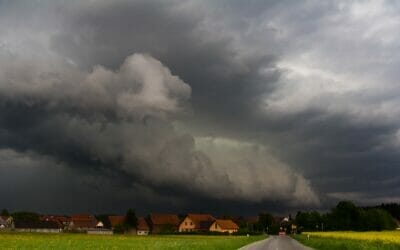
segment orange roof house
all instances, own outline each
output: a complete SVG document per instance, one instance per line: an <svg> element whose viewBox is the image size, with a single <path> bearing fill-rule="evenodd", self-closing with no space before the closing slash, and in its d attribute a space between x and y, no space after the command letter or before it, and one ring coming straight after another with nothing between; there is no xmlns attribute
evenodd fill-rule
<svg viewBox="0 0 400 250"><path fill-rule="evenodd" d="M96 226L98 223L97 219L94 216L86 214L79 214L77 215L72 215L71 218L71 222L70 226L75 229L83 229L96 228Z"/></svg>
<svg viewBox="0 0 400 250"><path fill-rule="evenodd" d="M179 223L179 219L177 215L173 214L159 214L153 213L149 215L148 222L152 233L169 232L174 232L178 230Z"/></svg>
<svg viewBox="0 0 400 250"><path fill-rule="evenodd" d="M150 228L148 224L144 218L143 217L139 217L138 219L137 230L137 235L148 235L150 231Z"/></svg>
<svg viewBox="0 0 400 250"><path fill-rule="evenodd" d="M227 231L230 235L231 234L238 231L239 227L236 223L229 219L230 220L224 220L218 219L214 221L209 228L210 231L217 232L226 233Z"/></svg>
<svg viewBox="0 0 400 250"><path fill-rule="evenodd" d="M184 220L180 223L179 228L179 232L184 232L203 231L208 231L210 226L215 220L215 219L212 215L208 214L187 214L187 215Z"/></svg>
<svg viewBox="0 0 400 250"><path fill-rule="evenodd" d="M126 219L126 217L124 216L119 215L115 216L108 216L108 219L110 223L112 228L114 228L118 225L120 225L124 223Z"/></svg>

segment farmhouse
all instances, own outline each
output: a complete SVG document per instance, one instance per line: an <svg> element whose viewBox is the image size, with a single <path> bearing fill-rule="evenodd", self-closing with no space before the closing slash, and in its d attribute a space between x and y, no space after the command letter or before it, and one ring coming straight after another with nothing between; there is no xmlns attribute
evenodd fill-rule
<svg viewBox="0 0 400 250"><path fill-rule="evenodd" d="M103 222L96 219L93 215L83 214L80 214L76 215L72 215L71 219L70 228L71 229L81 231L85 231L89 234L106 234L108 235L113 234L113 231L109 229L105 229L104 227L104 223Z"/></svg>
<svg viewBox="0 0 400 250"><path fill-rule="evenodd" d="M137 228L137 235L148 235L150 231L150 228L148 224L144 218L143 217L139 217L138 219Z"/></svg>
<svg viewBox="0 0 400 250"><path fill-rule="evenodd" d="M214 221L209 228L209 231L216 232L226 233L227 232L230 234L237 232L239 228L239 226L231 220L230 219L226 220L224 220L218 219Z"/></svg>
<svg viewBox="0 0 400 250"><path fill-rule="evenodd" d="M40 216L40 220L43 221L53 221L58 224L60 228L65 229L67 229L68 228L70 223L71 223L71 218L67 217L67 216L49 215L42 215L44 216Z"/></svg>
<svg viewBox="0 0 400 250"><path fill-rule="evenodd" d="M152 233L157 234L157 233L170 232L175 232L178 230L179 224L179 219L177 215L173 214L161 214L151 213L148 219L148 223L150 227Z"/></svg>
<svg viewBox="0 0 400 250"><path fill-rule="evenodd" d="M70 229L79 230L84 230L96 228L99 222L97 220L94 216L86 214L78 214L76 215L72 215L71 217L71 221L70 226L69 224Z"/></svg>
<svg viewBox="0 0 400 250"><path fill-rule="evenodd" d="M187 214L187 215L184 220L180 223L179 228L179 232L195 232L193 231L200 232L204 232L208 231L210 226L215 220L215 218L209 214Z"/></svg>
<svg viewBox="0 0 400 250"><path fill-rule="evenodd" d="M123 224L125 222L126 218L125 216L121 215L117 215L115 216L108 216L108 219L110 223L112 229L115 229L116 226L119 225Z"/></svg>

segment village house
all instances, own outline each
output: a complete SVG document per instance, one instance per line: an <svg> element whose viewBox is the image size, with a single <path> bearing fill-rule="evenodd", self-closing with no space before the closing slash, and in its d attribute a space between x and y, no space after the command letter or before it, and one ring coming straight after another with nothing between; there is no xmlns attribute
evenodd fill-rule
<svg viewBox="0 0 400 250"><path fill-rule="evenodd" d="M159 214L153 213L149 216L147 221L150 227L151 233L157 234L158 233L174 232L178 231L178 229L180 222L178 216L174 214Z"/></svg>
<svg viewBox="0 0 400 250"><path fill-rule="evenodd" d="M215 218L209 214L187 214L187 215L184 220L180 223L179 228L179 232L206 232L208 231L210 226L215 220Z"/></svg>
<svg viewBox="0 0 400 250"><path fill-rule="evenodd" d="M71 222L69 226L69 230L86 231L88 235L89 234L104 234L108 235L113 234L113 231L109 229L104 228L104 224L103 222L96 219L93 215L83 214L79 214L77 215L72 215L71 218Z"/></svg>
<svg viewBox="0 0 400 250"><path fill-rule="evenodd" d="M79 214L75 215L72 215L71 218L71 222L69 226L70 229L74 230L83 231L96 228L97 227L99 222L97 220L93 215L83 214Z"/></svg>
<svg viewBox="0 0 400 250"><path fill-rule="evenodd" d="M283 232L294 234L297 233L297 226L294 222L290 215L286 217L284 217L282 218L280 224L279 222L280 228L280 230Z"/></svg>
<svg viewBox="0 0 400 250"><path fill-rule="evenodd" d="M116 215L112 216L108 216L108 219L110 223L111 227L111 229L115 229L116 226L124 224L126 219L126 216L120 215Z"/></svg>
<svg viewBox="0 0 400 250"><path fill-rule="evenodd" d="M137 229L137 235L148 235L150 231L150 228L148 224L145 219L146 218L140 217L138 218Z"/></svg>
<svg viewBox="0 0 400 250"><path fill-rule="evenodd" d="M53 221L58 224L60 228L64 229L68 229L71 222L71 218L66 216L50 215L42 215L41 217L40 215L40 220L43 221Z"/></svg>
<svg viewBox="0 0 400 250"><path fill-rule="evenodd" d="M230 234L234 233L238 231L239 227L236 223L229 219L218 219L214 221L209 228L209 231L214 232L228 233Z"/></svg>
<svg viewBox="0 0 400 250"><path fill-rule="evenodd" d="M15 226L14 225L13 218L10 216L0 216L0 230L11 229Z"/></svg>

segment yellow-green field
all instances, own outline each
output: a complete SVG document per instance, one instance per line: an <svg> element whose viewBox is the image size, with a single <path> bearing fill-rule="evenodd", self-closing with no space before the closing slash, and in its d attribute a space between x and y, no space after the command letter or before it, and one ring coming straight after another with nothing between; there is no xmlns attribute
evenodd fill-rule
<svg viewBox="0 0 400 250"><path fill-rule="evenodd" d="M356 232L344 231L342 232L305 232L300 235L294 236L292 237L298 240L304 244L316 249L325 250L347 249L356 250L360 249L361 250L400 250L400 231L367 232ZM307 235L311 236L308 239Z"/></svg>
<svg viewBox="0 0 400 250"><path fill-rule="evenodd" d="M114 235L110 236L78 234L46 234L24 233L0 233L0 249L156 249L191 249L195 250L206 249L236 249L252 242L265 238L265 236L252 236L248 237L242 236L185 236L177 235L143 236L136 236Z"/></svg>
<svg viewBox="0 0 400 250"><path fill-rule="evenodd" d="M400 244L400 231L394 231L372 232L361 232L345 231L343 232L315 232L303 233L305 234L309 234L311 238L312 237L318 236L319 237L328 237L332 238L345 239L373 241L380 241L388 243L393 243Z"/></svg>

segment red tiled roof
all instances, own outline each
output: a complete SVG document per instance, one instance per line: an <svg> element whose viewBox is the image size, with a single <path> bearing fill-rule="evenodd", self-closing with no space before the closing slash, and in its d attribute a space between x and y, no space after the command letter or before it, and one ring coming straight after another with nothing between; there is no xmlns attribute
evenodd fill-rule
<svg viewBox="0 0 400 250"><path fill-rule="evenodd" d="M216 219L216 223L223 229L239 229L238 225L231 220L222 220L218 219L217 221Z"/></svg>
<svg viewBox="0 0 400 250"><path fill-rule="evenodd" d="M191 219L193 222L195 226L195 228L200 229L206 225L206 227L210 227L209 226L215 219L212 215L208 214L188 214L187 217ZM207 223L208 222L210 223Z"/></svg>
<svg viewBox="0 0 400 250"><path fill-rule="evenodd" d="M137 230L149 231L148 230L150 229L149 226L146 221L143 217L139 217L138 219Z"/></svg>
<svg viewBox="0 0 400 250"><path fill-rule="evenodd" d="M211 215L209 214L188 214L187 217L189 217L192 221L196 222L203 221L211 221L216 219Z"/></svg>
<svg viewBox="0 0 400 250"><path fill-rule="evenodd" d="M154 214L154 213L150 215L150 217L151 223L154 225L171 225L178 226L180 222L178 216L173 214Z"/></svg>
<svg viewBox="0 0 400 250"><path fill-rule="evenodd" d="M95 228L97 223L97 220L94 216L90 215L82 214L78 214L80 215L72 215L71 219L75 227L80 228Z"/></svg>
<svg viewBox="0 0 400 250"><path fill-rule="evenodd" d="M109 221L112 227L114 227L120 224L123 224L125 221L126 217L124 216L108 216Z"/></svg>
<svg viewBox="0 0 400 250"><path fill-rule="evenodd" d="M66 223L71 222L71 218L66 216L55 216L56 219L63 223Z"/></svg>
<svg viewBox="0 0 400 250"><path fill-rule="evenodd" d="M66 224L70 222L71 222L71 218L65 216L51 215L44 215L40 217L40 220L45 221L54 221L62 225Z"/></svg>
<svg viewBox="0 0 400 250"><path fill-rule="evenodd" d="M59 228L62 228L63 227L63 223L58 220L53 216L42 216L38 219L40 219L40 221L49 222L56 223Z"/></svg>

